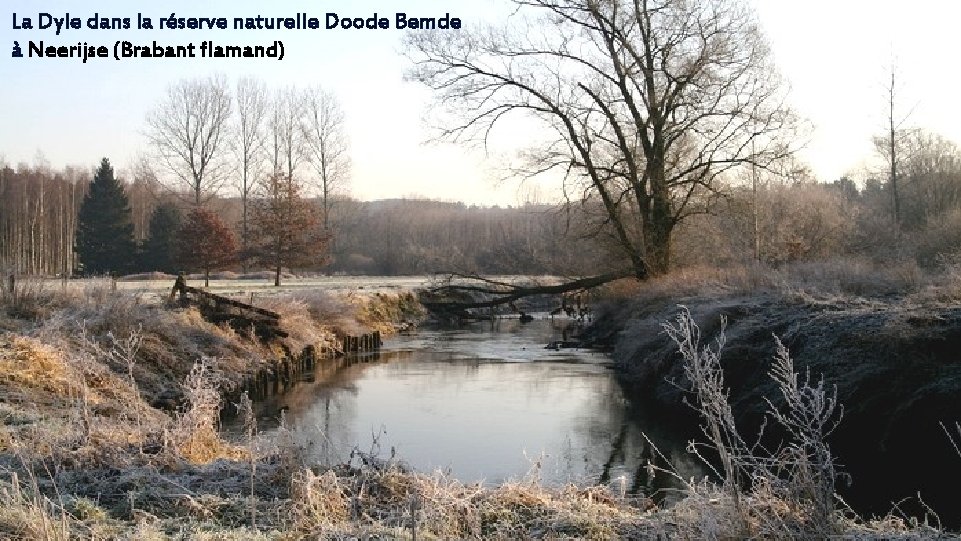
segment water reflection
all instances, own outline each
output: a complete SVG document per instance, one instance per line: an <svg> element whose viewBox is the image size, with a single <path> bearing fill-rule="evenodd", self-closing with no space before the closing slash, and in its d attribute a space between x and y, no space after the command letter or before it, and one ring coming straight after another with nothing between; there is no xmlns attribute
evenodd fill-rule
<svg viewBox="0 0 961 541"><path fill-rule="evenodd" d="M612 483L616 489L649 494L674 485L667 474L654 472L652 466L666 467L665 458L686 477L699 473L680 439L662 422L648 417L646 409L628 402L609 368L607 357L597 352L545 349L543 344L563 338L564 324L541 320L523 325L507 320L460 330L428 331L390 341L383 352L325 364L290 389L258 402L260 427L275 427L282 410L298 441L316 463L331 464L346 461L352 449L380 451L382 459L393 453L420 471L445 470L465 482L486 481L494 483L534 474L547 483ZM645 433L657 446L663 457L643 438Z"/></svg>

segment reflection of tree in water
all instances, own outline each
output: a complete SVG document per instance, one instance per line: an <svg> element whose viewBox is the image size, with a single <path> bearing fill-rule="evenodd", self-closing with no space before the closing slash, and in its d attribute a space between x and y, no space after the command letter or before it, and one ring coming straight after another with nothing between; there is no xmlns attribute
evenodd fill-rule
<svg viewBox="0 0 961 541"><path fill-rule="evenodd" d="M311 374L306 374L295 384L280 394L268 397L258 402L256 409L262 430L276 430L284 418L291 431L295 443L306 451L308 457L317 464L328 465L346 462L354 445L361 445L363 451L368 451L363 446L365 435L355 433L354 426L358 394L357 382L371 366L407 359L412 355L408 350L391 352L371 353L321 362Z"/></svg>
<svg viewBox="0 0 961 541"><path fill-rule="evenodd" d="M685 451L684 440L670 430L663 417L651 416L646 408L628 402L611 372L599 365L589 352L559 354L545 351L542 346L562 332L566 322L535 321L525 326L514 321L483 330L427 332L389 344L387 350L356 359L326 362L281 395L265 398L257 404L263 430L276 426L283 410L296 440L315 463L330 464L346 461L355 445L366 453L379 436L398 444L400 457L428 469L450 460L466 470L456 474L492 480L523 475L536 461L540 478L547 483L609 483L614 488L652 496L674 487L671 476L646 466L669 467L642 435L646 433L684 478L702 473ZM531 354L522 362L497 362L499 354L526 346ZM391 435L382 434L378 422L390 422ZM521 459L526 448L529 463ZM376 426L361 426L369 420Z"/></svg>
<svg viewBox="0 0 961 541"><path fill-rule="evenodd" d="M670 500L672 492L681 487L679 481L665 470L673 471L683 478L703 475L704 469L686 450L685 435L671 428L663 417L659 418L643 405L625 399L620 385L612 378L603 381L605 389L598 389L595 406L572 423L571 431L584 442L584 462L592 481L604 484L614 484L617 489L624 487L628 492L652 497L657 501Z"/></svg>

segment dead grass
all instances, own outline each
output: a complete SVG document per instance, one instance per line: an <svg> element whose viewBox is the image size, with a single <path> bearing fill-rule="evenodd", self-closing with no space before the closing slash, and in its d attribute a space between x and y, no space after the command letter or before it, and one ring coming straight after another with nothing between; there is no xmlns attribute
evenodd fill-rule
<svg viewBox="0 0 961 541"><path fill-rule="evenodd" d="M222 458L242 460L247 456L243 449L225 442L219 435L219 417L222 406L221 396L217 389L213 375L216 359L202 357L194 365L183 384L185 403L175 416L171 427L166 433L168 444L173 446L176 454L190 462L203 464Z"/></svg>
<svg viewBox="0 0 961 541"><path fill-rule="evenodd" d="M408 322L417 322L425 316L425 311L413 293L406 292L394 295L380 293L362 298L361 303L361 310L358 321L367 328L380 331L385 334L393 334L396 325Z"/></svg>
<svg viewBox="0 0 961 541"><path fill-rule="evenodd" d="M80 393L74 369L66 367L62 356L51 347L31 338L22 336L0 337L0 385L7 388L7 392L27 394L36 391L67 397Z"/></svg>
<svg viewBox="0 0 961 541"><path fill-rule="evenodd" d="M740 295L760 293L776 293L787 297L809 295L871 296L897 294L904 295L914 294L932 287L940 290L961 292L961 271L953 267L935 272L924 272L915 262L889 263L878 263L863 259L846 257L829 259L816 262L801 262L774 267L760 264L747 264L722 267L687 267L673 271L668 275L641 282L631 279L621 280L606 287L606 296L613 298L637 297L648 300L664 299L675 302L686 297Z"/></svg>
<svg viewBox="0 0 961 541"><path fill-rule="evenodd" d="M146 306L104 287L83 294L60 296L37 292L0 302L11 330L0 332L0 537L15 539L517 539L734 538L747 532L775 538L793 535L808 518L808 509L787 498L776 483L755 483L749 492L737 493L709 484L691 484L684 500L668 510L652 509L649 500L625 498L604 487L544 487L532 478L491 486L468 485L441 473L408 472L397 463L372 458L326 470L312 468L288 439L266 441L250 433L245 446L223 442L216 426L225 391L235 388L245 375L264 367L271 352L240 334L204 321L195 310L167 310ZM325 339L350 324L390 323L417 316L416 300L404 295L374 295L365 299L316 296L275 301L289 330L289 348ZM648 295L676 295L680 291L744 291L777 286L750 269L690 272L686 277L657 280ZM933 539L945 534L938 529L893 518L867 523L837 514L837 531L845 538ZM160 409L157 401L174 393L179 408ZM840 276L840 269L805 269Z"/></svg>
<svg viewBox="0 0 961 541"><path fill-rule="evenodd" d="M317 292L301 296L308 306L311 316L320 321L332 321L335 329L346 334L359 334L373 330L377 330L386 335L392 334L395 330L396 326L405 322L419 322L426 314L415 295L411 292L362 294L351 292L337 296Z"/></svg>
<svg viewBox="0 0 961 541"><path fill-rule="evenodd" d="M295 532L306 537L383 535L408 539L416 533L417 539L518 539L534 537L548 539L613 539L645 536L653 532L653 521L631 501L619 499L603 487L579 488L569 486L550 490L534 482L510 482L494 487L466 485L439 472L430 475L407 472L393 464L380 467L366 467L339 474L331 470L318 475L308 469L295 475L293 495Z"/></svg>
<svg viewBox="0 0 961 541"><path fill-rule="evenodd" d="M7 483L0 481L0 498L4 503L0 508L0 535L5 539L40 540L50 541L69 540L73 531L81 529L60 505L41 493L36 487L22 488L16 475L11 481Z"/></svg>
<svg viewBox="0 0 961 541"><path fill-rule="evenodd" d="M396 332L397 327L405 323L416 323L424 318L425 312L414 294L407 292L392 294L379 293L367 294L351 292L337 294L321 291L307 291L275 296L258 298L257 305L280 314L284 323L284 328L290 335L285 341L292 351L301 351L305 345L327 344L333 347L340 347L336 336L364 334L376 330L387 336Z"/></svg>
<svg viewBox="0 0 961 541"><path fill-rule="evenodd" d="M316 313L308 301L298 296L290 295L278 295L267 297L257 297L256 304L260 307L276 312L282 317L284 331L289 335L282 340L290 352L302 352L306 346L331 346L337 343L335 331L342 322L326 318L321 314ZM313 294L311 298L326 298L326 294ZM341 316L346 323L350 321L350 316Z"/></svg>
<svg viewBox="0 0 961 541"><path fill-rule="evenodd" d="M198 358L207 357L218 359L213 376L217 387L225 391L237 389L250 376L269 367L273 353L255 340L240 336L227 326L218 326L205 321L196 309L171 310L137 303L134 298L114 292L99 298L79 299L54 311L44 318L33 321L24 334L55 348L68 358L95 357L90 366L125 375L131 369L138 386L138 391L146 402L153 404L163 399L179 399L181 394L176 386L171 386L171 381L184 381ZM133 333L139 334L141 340L132 368L124 358L109 355L113 348Z"/></svg>

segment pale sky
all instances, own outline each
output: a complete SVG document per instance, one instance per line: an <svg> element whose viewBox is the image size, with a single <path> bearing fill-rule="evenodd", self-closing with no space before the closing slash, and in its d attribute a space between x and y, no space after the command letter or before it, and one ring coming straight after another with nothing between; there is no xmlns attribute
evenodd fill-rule
<svg viewBox="0 0 961 541"><path fill-rule="evenodd" d="M94 167L104 155L122 170L148 149L143 136L145 114L159 101L167 85L183 78L222 73L232 80L245 75L258 76L270 87L322 85L335 93L345 110L354 166L351 194L365 200L417 195L480 204L517 204L532 190L514 183L495 184L502 156L486 157L478 151L424 144L430 134L422 120L431 101L427 89L402 80L408 62L400 53L403 30L205 31L65 30L57 37L52 29L13 30L13 13L36 20L39 13L87 19L93 15L136 18L138 10L155 20L162 16L291 16L302 11L321 18L327 11L367 18L376 12L392 19L395 12L439 17L448 12L469 24L502 18L509 10L504 0L445 2L437 0L287 0L267 3L253 0L179 0L159 2L52 0L1 0L0 13L0 154L9 164L33 163L39 150L54 168L70 165ZM753 0L781 71L792 87L791 104L815 127L803 156L820 180L831 181L872 159L871 136L882 131L885 120L884 84L893 57L898 65L903 113L911 112L908 124L928 128L961 144L961 107L957 103L961 73L957 66L957 24L961 19L961 1L951 0ZM282 39L287 47L285 60L252 59L91 59L86 65L73 58L11 58L12 42L44 41L46 45L111 44L119 38L148 45L152 40L172 44L208 40L245 46ZM541 199L551 199L554 187L547 183L539 188Z"/></svg>

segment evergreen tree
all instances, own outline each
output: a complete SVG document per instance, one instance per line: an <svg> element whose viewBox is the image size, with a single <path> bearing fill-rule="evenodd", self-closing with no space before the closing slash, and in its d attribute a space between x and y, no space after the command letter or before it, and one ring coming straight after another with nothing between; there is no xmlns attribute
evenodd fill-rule
<svg viewBox="0 0 961 541"><path fill-rule="evenodd" d="M136 246L133 235L134 227L132 223L128 199L121 184L114 176L114 172L107 158L104 157L85 196L79 213L75 248L78 260L77 272L85 276L104 274L119 275L132 269Z"/></svg>
<svg viewBox="0 0 961 541"><path fill-rule="evenodd" d="M175 274L180 270L175 263L177 233L182 223L181 213L177 206L168 202L159 205L152 213L149 223L149 235L142 245L141 268L145 271L158 271L170 274Z"/></svg>

